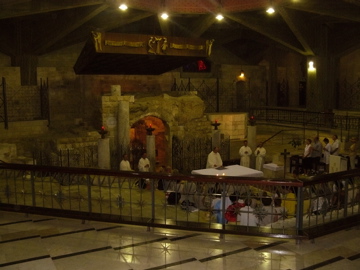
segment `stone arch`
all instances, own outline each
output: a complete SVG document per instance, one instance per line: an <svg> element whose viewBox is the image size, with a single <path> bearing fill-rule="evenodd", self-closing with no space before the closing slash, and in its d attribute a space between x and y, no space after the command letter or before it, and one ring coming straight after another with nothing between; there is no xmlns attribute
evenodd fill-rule
<svg viewBox="0 0 360 270"><path fill-rule="evenodd" d="M152 114L151 115L147 114L149 115L143 116L132 124L130 130L130 138L131 152L134 168L135 170L137 167L137 163L140 158L142 153L146 150L146 138L147 132L146 128L151 127L156 129L151 133L155 135L156 160L159 166L171 166L171 148L169 138L169 132L170 134L169 126L166 121L165 121L159 117Z"/></svg>

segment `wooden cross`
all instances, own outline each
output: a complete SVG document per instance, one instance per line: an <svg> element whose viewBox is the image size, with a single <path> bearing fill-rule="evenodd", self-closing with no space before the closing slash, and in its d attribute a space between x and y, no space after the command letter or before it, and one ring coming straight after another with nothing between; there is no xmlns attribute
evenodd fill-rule
<svg viewBox="0 0 360 270"><path fill-rule="evenodd" d="M284 180L286 177L285 178L286 173L286 165L287 155L291 154L289 153L291 152L287 152L287 149L283 149L285 150L280 154L284 156Z"/></svg>

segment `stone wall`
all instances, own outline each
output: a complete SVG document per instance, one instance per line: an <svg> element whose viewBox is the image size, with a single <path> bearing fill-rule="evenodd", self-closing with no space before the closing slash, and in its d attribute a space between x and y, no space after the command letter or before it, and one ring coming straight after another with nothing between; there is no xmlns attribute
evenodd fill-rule
<svg viewBox="0 0 360 270"><path fill-rule="evenodd" d="M120 100L127 100L131 103L129 109L130 113L129 126L130 126L139 120L147 116L153 116L159 118L168 126L170 135L175 135L179 137L190 136L199 137L210 136L211 132L211 126L209 121L204 114L204 103L194 92L186 92L182 95L176 96L171 96L171 93L154 96L140 98L136 99L132 96L102 96L102 120L105 127L109 132L109 136L116 139L117 133L118 104ZM109 120L113 119L115 120L115 124L109 125Z"/></svg>
<svg viewBox="0 0 360 270"><path fill-rule="evenodd" d="M248 118L247 113L217 113L215 114L208 114L208 119L213 123L216 121L221 124L218 128L221 132L227 136L232 140L244 140L247 136L247 124Z"/></svg>

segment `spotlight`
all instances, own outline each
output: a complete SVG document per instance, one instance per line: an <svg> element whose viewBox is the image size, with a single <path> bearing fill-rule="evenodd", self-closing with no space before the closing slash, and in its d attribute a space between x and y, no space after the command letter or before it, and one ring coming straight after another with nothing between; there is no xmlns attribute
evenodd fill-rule
<svg viewBox="0 0 360 270"><path fill-rule="evenodd" d="M269 14L273 14L275 11L276 10L272 7L270 7L265 11Z"/></svg>
<svg viewBox="0 0 360 270"><path fill-rule="evenodd" d="M216 17L217 20L220 21L224 19L223 15L219 13Z"/></svg>
<svg viewBox="0 0 360 270"><path fill-rule="evenodd" d="M126 4L122 4L119 6L119 10L120 9L123 11L127 10L128 8Z"/></svg>
<svg viewBox="0 0 360 270"><path fill-rule="evenodd" d="M164 12L161 14L161 18L164 20L168 19L169 15L165 12Z"/></svg>

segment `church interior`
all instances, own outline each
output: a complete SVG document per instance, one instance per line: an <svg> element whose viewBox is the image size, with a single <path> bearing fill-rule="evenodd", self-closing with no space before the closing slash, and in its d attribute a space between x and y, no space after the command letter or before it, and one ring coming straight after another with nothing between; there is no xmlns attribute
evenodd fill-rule
<svg viewBox="0 0 360 270"><path fill-rule="evenodd" d="M0 257L0 267L7 269L163 269L182 269L186 267L206 269L358 269L360 265L358 241L360 181L360 147L360 0L84 0L80 1L28 0L0 0L0 194L0 248L4 251ZM295 193L298 201L296 210L285 219L255 228L218 221L210 210L214 198L250 190L253 201L261 202L266 191L274 199L279 189L287 193L293 187L304 192ZM253 150L263 142L266 154L262 171L266 183L258 184L248 176L240 185L225 177L226 188L214 189L220 183L201 175L196 181L192 172L205 169L208 155L216 145L226 167L240 164L239 150L246 140ZM306 140L318 137L321 143L327 138L333 143L333 135L338 135L341 157L327 169L323 161L308 175L299 170ZM181 211L181 205L167 205L168 193L157 189L159 174L164 174L174 191L181 185L181 194L195 204L193 211ZM319 215L315 214L313 201L331 195L333 200L338 191L331 190L337 181L345 184L346 196ZM149 174L140 178L138 163L143 152L147 152L151 164ZM119 167L123 154L129 154L132 173L119 172ZM145 190L138 190L138 184L143 178L150 179ZM326 225L338 222L349 222L347 227L337 224L336 230ZM88 220L84 214L89 208L96 214ZM250 167L255 170L256 156L250 158ZM356 169L352 170L351 157L354 153ZM173 170L169 175L163 173L169 166ZM292 199L284 198L284 203L292 204ZM197 181L194 190L188 184ZM150 220L155 226L145 226ZM309 236L297 234L303 230Z"/></svg>

